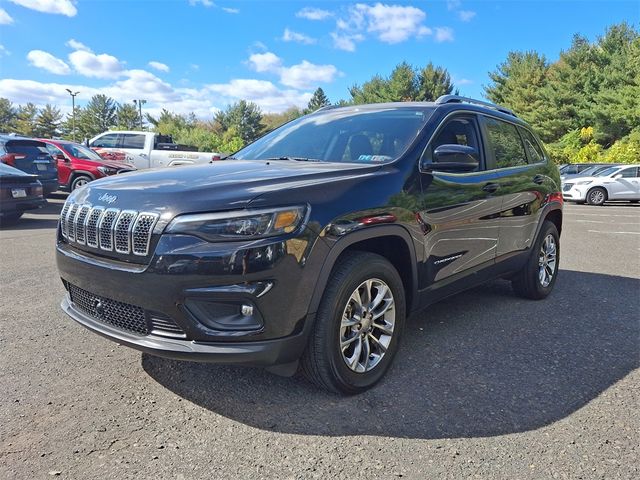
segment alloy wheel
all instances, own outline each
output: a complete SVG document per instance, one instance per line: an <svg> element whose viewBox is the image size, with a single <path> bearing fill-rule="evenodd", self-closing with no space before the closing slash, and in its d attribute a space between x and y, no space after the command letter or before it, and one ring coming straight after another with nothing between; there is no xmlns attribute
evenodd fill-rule
<svg viewBox="0 0 640 480"><path fill-rule="evenodd" d="M556 272L557 262L557 247L555 238L552 234L548 234L545 238L541 246L539 254L539 280L541 285L545 288L550 285Z"/></svg>

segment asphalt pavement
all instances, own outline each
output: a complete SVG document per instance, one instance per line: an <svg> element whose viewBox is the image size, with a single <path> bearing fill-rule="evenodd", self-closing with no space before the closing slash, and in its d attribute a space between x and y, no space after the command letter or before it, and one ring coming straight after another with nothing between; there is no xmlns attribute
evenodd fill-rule
<svg viewBox="0 0 640 480"><path fill-rule="evenodd" d="M64 292L55 267L54 244L56 221L64 196L56 196L45 209L26 215L18 225L0 228L0 479L92 478L143 479L242 478L393 478L430 479L441 478L558 479L640 478L640 207L623 203L598 207L567 205L561 241L561 268L554 292L546 301L527 301L514 296L507 281L496 281L438 303L408 321L400 352L386 378L370 392L349 398L320 392L301 377L282 378L257 369L171 361L142 354L92 334L65 316L58 306Z"/></svg>

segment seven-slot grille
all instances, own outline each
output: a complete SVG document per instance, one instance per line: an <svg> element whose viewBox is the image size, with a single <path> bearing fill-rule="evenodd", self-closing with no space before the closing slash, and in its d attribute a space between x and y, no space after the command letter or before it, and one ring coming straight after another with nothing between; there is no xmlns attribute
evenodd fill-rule
<svg viewBox="0 0 640 480"><path fill-rule="evenodd" d="M85 205L66 203L62 211L60 221L62 235L66 240L105 251L142 256L148 255L153 229L158 219L158 214L128 210L120 210L115 208L93 207Z"/></svg>

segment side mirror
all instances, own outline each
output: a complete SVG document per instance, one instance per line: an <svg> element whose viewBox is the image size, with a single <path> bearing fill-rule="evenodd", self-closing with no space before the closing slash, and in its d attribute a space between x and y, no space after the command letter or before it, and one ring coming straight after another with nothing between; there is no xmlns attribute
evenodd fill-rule
<svg viewBox="0 0 640 480"><path fill-rule="evenodd" d="M620 173L617 174L612 177L615 179L619 179L623 177L624 176Z"/></svg>
<svg viewBox="0 0 640 480"><path fill-rule="evenodd" d="M469 146L454 144L445 144L436 148L433 153L433 162L425 165L428 169L436 171L455 172L470 172L478 169L479 165L479 152L474 148Z"/></svg>

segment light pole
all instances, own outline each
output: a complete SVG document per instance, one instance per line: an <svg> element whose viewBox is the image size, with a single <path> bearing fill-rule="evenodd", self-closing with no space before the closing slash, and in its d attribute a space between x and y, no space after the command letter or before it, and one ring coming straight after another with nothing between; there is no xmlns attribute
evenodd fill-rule
<svg viewBox="0 0 640 480"><path fill-rule="evenodd" d="M140 127L142 131L143 128L143 124L142 109L142 105L146 103L147 101L143 99L134 99L133 102L138 105L139 111L140 123Z"/></svg>
<svg viewBox="0 0 640 480"><path fill-rule="evenodd" d="M66 89L66 90L70 95L72 98L72 138L74 142L76 141L75 132L75 97L81 92L77 92L73 93L71 89Z"/></svg>

